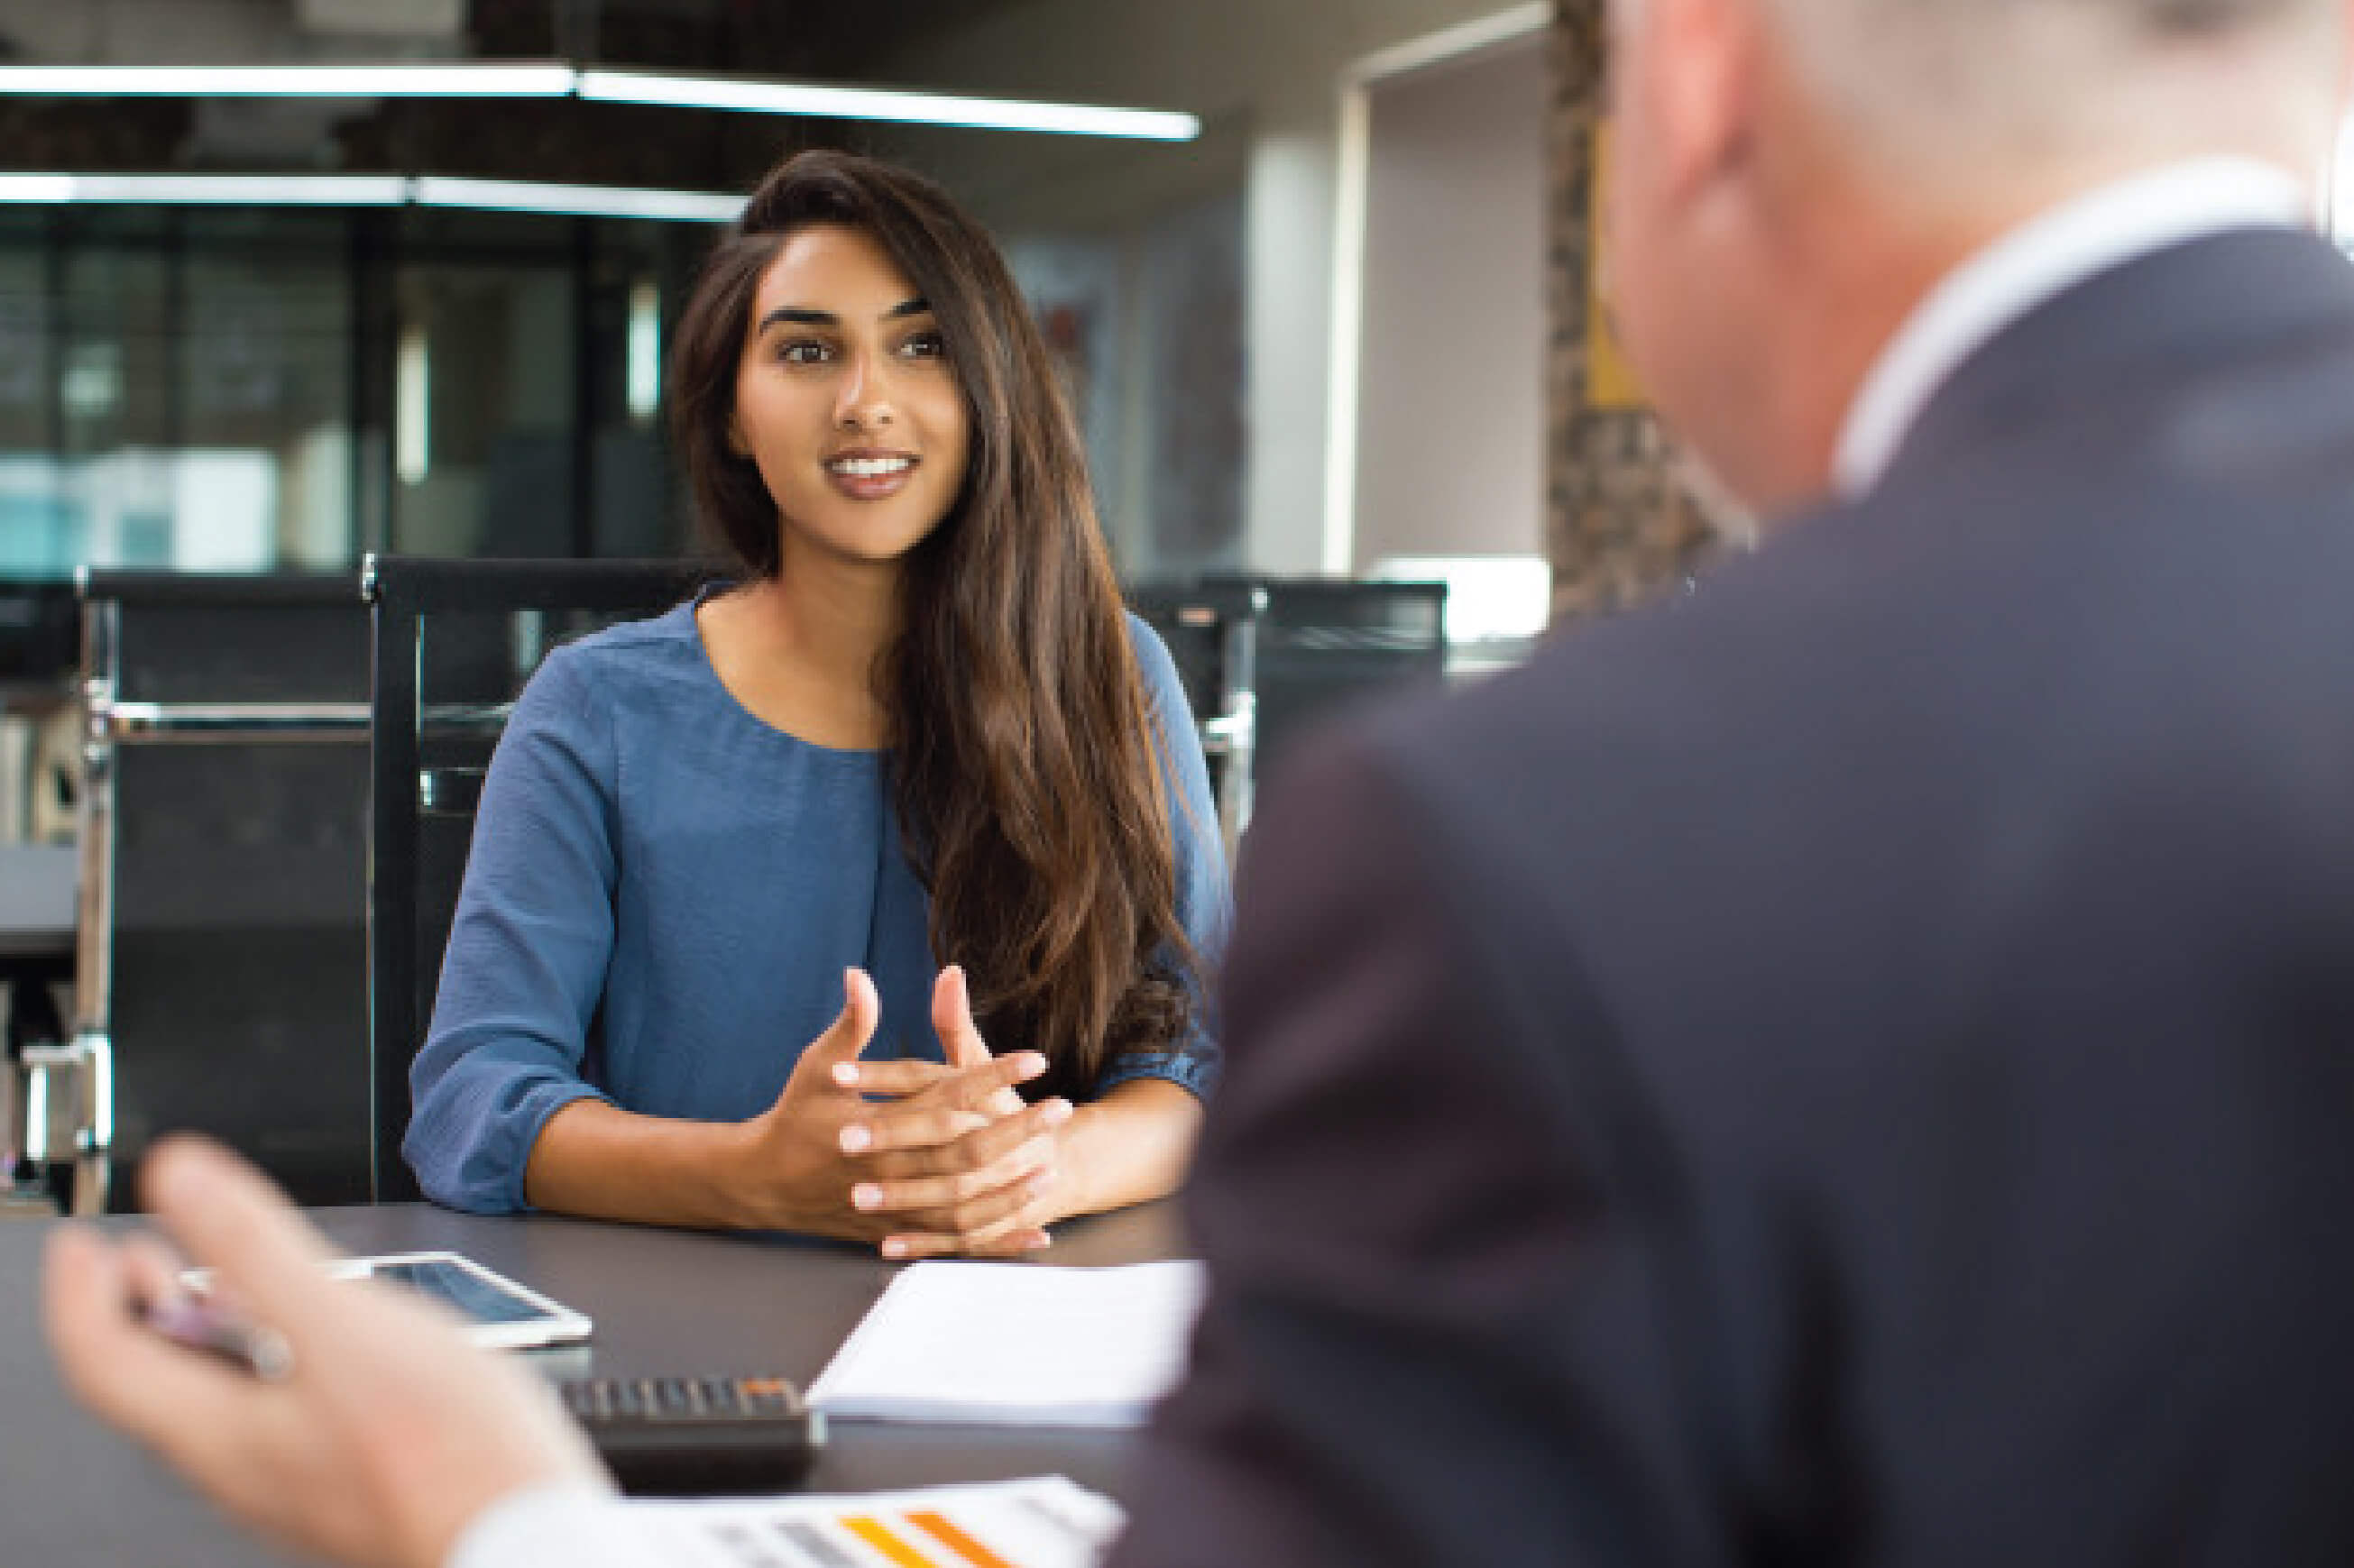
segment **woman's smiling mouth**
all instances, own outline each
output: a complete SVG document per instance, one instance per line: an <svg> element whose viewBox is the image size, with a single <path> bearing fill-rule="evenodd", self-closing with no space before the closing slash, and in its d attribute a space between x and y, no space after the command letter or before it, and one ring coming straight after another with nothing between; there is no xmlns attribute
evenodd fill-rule
<svg viewBox="0 0 2354 1568"><path fill-rule="evenodd" d="M839 452L822 464L834 488L851 498L864 501L883 499L901 490L919 461L911 454L874 450Z"/></svg>

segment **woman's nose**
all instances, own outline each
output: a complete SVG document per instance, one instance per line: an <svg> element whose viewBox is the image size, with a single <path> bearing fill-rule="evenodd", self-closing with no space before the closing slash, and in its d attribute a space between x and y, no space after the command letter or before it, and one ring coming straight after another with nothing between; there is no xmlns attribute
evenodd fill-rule
<svg viewBox="0 0 2354 1568"><path fill-rule="evenodd" d="M890 423L895 416L888 397L887 376L869 355L857 354L851 356L837 396L835 417L838 426L847 429L871 429Z"/></svg>

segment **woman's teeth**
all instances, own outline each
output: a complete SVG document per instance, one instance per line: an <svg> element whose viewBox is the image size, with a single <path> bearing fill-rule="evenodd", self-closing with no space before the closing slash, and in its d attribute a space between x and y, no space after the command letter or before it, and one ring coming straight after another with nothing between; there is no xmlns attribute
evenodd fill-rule
<svg viewBox="0 0 2354 1568"><path fill-rule="evenodd" d="M905 472L913 466L914 459L906 457L867 459L851 458L833 460L826 465L830 471L852 477L864 478L880 477Z"/></svg>

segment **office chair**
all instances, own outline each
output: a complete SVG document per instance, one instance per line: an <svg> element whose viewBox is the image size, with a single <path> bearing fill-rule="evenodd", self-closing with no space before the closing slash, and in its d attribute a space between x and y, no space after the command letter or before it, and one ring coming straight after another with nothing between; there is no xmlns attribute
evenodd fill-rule
<svg viewBox="0 0 2354 1568"><path fill-rule="evenodd" d="M1212 775L1222 832L1230 863L1249 821L1257 783L1299 736L1344 706L1375 694L1442 678L1446 666L1445 583L1213 576L1193 580L1136 584L1128 590L1129 608L1156 629L1169 648L1193 712Z"/></svg>
<svg viewBox="0 0 2354 1568"><path fill-rule="evenodd" d="M307 1203L351 1202L366 1191L368 1140L362 907L366 621L349 577L221 576L86 569L82 575L84 781L80 804L80 899L75 963L76 1025L64 1044L23 1053L44 1101L72 1096L71 1207L81 1213L130 1206L112 1179L164 1130L197 1128L242 1150ZM51 1159L44 1129L27 1127L27 1153Z"/></svg>
<svg viewBox="0 0 2354 1568"><path fill-rule="evenodd" d="M53 1171L46 1156L49 1126L47 1066L69 1038L56 990L72 980L72 851L49 844L62 780L51 763L60 718L70 722L78 693L79 605L70 581L0 577L0 1011L6 1017L0 1049L0 1104L9 1119L0 1130L0 1213L25 1206L53 1207L52 1187L69 1179L69 1168Z"/></svg>
<svg viewBox="0 0 2354 1568"><path fill-rule="evenodd" d="M551 649L613 622L661 614L719 575L708 565L681 561L556 560L486 561L370 556L363 568L361 592L370 608L373 629L367 882L367 1014L372 1081L370 1194L376 1202L414 1199L419 1191L399 1151L410 1112L408 1072L430 1020L488 758L525 683Z"/></svg>
<svg viewBox="0 0 2354 1568"><path fill-rule="evenodd" d="M1129 609L1156 630L1170 652L1194 720L1210 773L1225 852L1230 865L1252 811L1257 739L1256 660L1260 620L1267 606L1264 584L1239 577L1131 585L1126 594Z"/></svg>
<svg viewBox="0 0 2354 1568"><path fill-rule="evenodd" d="M1256 763L1266 779L1300 738L1352 706L1443 680L1447 653L1445 628L1447 586L1442 582L1297 578L1270 579L1256 651L1259 744Z"/></svg>

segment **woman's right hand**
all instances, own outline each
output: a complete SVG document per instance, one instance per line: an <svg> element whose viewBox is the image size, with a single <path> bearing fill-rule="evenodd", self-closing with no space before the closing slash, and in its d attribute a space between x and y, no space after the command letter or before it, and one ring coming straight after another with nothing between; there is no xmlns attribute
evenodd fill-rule
<svg viewBox="0 0 2354 1568"><path fill-rule="evenodd" d="M1059 1099L1026 1107L1013 1088L1045 1070L1044 1057L1025 1051L960 1066L921 1062L858 1063L878 1023L880 1002L870 977L854 967L844 972L844 1008L832 1024L802 1052L775 1105L742 1126L738 1193L746 1225L879 1241L902 1226L892 1215L865 1213L853 1204L853 1192L876 1175L875 1161L888 1151L930 1150L940 1162L967 1171L976 1222L993 1203L1016 1208L1026 1191L1024 1159L1070 1111ZM869 1091L892 1094L894 1100L879 1106L864 1097Z"/></svg>
<svg viewBox="0 0 2354 1568"><path fill-rule="evenodd" d="M1019 1063L1023 1077L1032 1075L1025 1057L1045 1065L1036 1053L1013 1052L1000 1060L989 1049L973 1017L968 980L960 966L949 965L936 978L930 1018L947 1063L890 1062L857 1065L859 1086L870 1095L900 1096L844 1130L844 1147L869 1156L871 1179L853 1192L858 1208L888 1223L883 1243L884 1255L896 1259L949 1254L984 1256L1021 1255L1049 1245L1048 1220L1076 1211L1076 1194L1064 1166L1063 1133L1076 1114L1069 1102L1054 1097L1031 1107L987 1069L1002 1061Z"/></svg>

